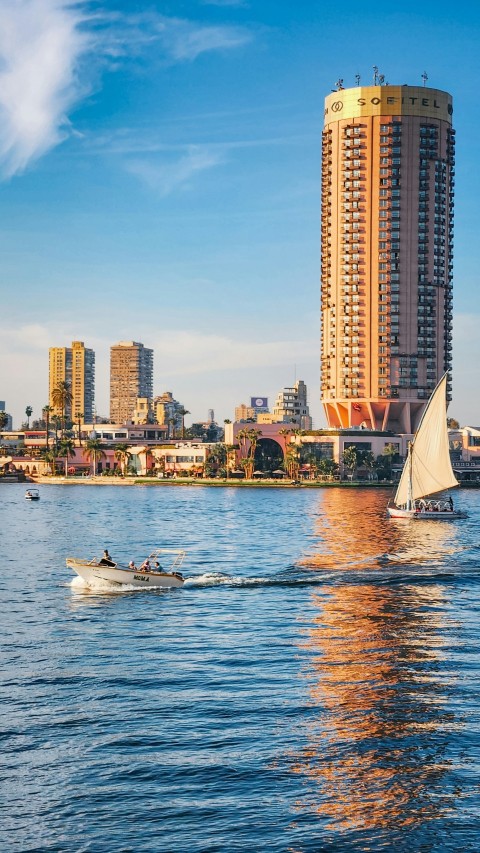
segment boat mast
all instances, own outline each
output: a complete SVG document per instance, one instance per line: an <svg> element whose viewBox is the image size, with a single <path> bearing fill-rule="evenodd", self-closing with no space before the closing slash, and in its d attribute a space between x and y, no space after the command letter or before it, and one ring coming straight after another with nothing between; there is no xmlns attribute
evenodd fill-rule
<svg viewBox="0 0 480 853"><path fill-rule="evenodd" d="M408 458L407 462L408 466L408 481L407 502L406 506L407 510L413 509L413 495L412 472L413 468L412 463L412 458L413 442L408 442Z"/></svg>

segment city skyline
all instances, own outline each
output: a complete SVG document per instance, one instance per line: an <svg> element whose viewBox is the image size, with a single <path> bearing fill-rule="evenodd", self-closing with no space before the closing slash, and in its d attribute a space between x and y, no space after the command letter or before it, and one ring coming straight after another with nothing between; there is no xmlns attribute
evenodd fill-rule
<svg viewBox="0 0 480 853"><path fill-rule="evenodd" d="M421 74L427 70L429 86L452 92L458 143L457 156L454 279L453 402L449 413L464 423L480 422L480 409L471 390L479 383L476 362L480 359L475 301L475 219L478 184L476 165L478 7L454 8L428 1L418 10L412 2L379 17L377 5L344 3L341 13L322 8L293 9L288 3L187 3L167 14L159 3L137 5L135 17L126 2L92 5L26 1L2 4L0 47L2 61L0 102L4 119L0 135L3 282L0 327L0 393L18 423L29 403L37 414L48 398L47 350L61 341L82 340L97 353L97 411L108 413L108 351L112 340L138 339L156 351L154 390L172 389L199 421L212 406L219 420L231 416L236 404L256 393L270 396L300 375L306 382L316 427L325 423L320 406L318 341L319 337L320 148L324 95L340 76L351 87L358 72L364 86L371 83L374 62L391 82L422 85ZM47 77L43 44L47 42L53 60Z"/></svg>

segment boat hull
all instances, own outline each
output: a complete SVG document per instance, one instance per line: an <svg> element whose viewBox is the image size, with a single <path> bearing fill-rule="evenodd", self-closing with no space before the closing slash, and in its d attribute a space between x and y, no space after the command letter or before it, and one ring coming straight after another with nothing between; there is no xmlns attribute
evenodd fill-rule
<svg viewBox="0 0 480 853"><path fill-rule="evenodd" d="M141 588L177 588L183 586L184 580L180 574L167 572L142 572L118 566L112 567L94 563L68 558L65 564L85 581L86 585L93 587L102 582L106 582L119 586L123 585Z"/></svg>
<svg viewBox="0 0 480 853"><path fill-rule="evenodd" d="M393 507L387 507L387 513L390 518L417 520L426 520L430 521L441 520L445 520L450 521L467 517L466 513L458 511L424 511L410 510Z"/></svg>

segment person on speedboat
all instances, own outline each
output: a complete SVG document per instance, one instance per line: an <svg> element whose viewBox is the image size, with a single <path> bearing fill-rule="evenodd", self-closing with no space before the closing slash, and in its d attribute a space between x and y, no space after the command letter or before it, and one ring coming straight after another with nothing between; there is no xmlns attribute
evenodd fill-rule
<svg viewBox="0 0 480 853"><path fill-rule="evenodd" d="M150 572L151 570L150 566L150 562L147 558L142 564L140 567L140 571L145 572Z"/></svg>
<svg viewBox="0 0 480 853"><path fill-rule="evenodd" d="M100 561L100 565L112 566L116 565L108 551L108 549L105 549L103 553L103 557Z"/></svg>

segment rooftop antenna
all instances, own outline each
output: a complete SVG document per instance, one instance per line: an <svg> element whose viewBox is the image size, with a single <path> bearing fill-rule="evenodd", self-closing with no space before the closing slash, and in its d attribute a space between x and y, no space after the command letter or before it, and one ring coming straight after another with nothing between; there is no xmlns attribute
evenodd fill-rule
<svg viewBox="0 0 480 853"><path fill-rule="evenodd" d="M385 83L385 75L381 74L378 77L379 86L380 85L384 85Z"/></svg>
<svg viewBox="0 0 480 853"><path fill-rule="evenodd" d="M421 76L423 81L423 86L426 87L426 83L428 79L428 76L426 71L424 71Z"/></svg>
<svg viewBox="0 0 480 853"><path fill-rule="evenodd" d="M341 90L344 88L343 83L343 78L339 78L335 84L337 91Z"/></svg>
<svg viewBox="0 0 480 853"><path fill-rule="evenodd" d="M375 64L373 67L374 76L373 77L373 82L375 86L378 85L378 76L379 70L377 66Z"/></svg>
<svg viewBox="0 0 480 853"><path fill-rule="evenodd" d="M355 76L355 82L356 86L360 86L360 78L361 80L360 74L357 73Z"/></svg>

